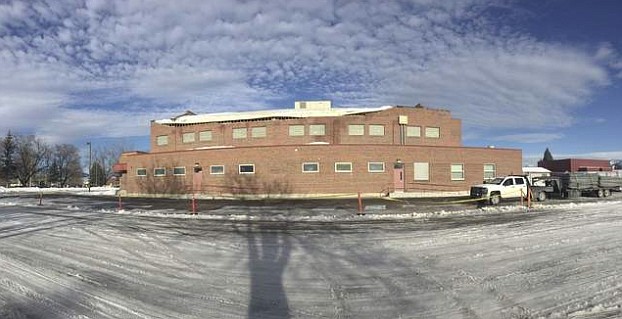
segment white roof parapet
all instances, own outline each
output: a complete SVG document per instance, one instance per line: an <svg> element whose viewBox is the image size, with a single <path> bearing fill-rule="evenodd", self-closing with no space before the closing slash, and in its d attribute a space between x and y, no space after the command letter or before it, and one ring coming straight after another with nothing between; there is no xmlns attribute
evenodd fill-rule
<svg viewBox="0 0 622 319"><path fill-rule="evenodd" d="M333 108L324 110L302 109L283 109L265 110L242 112L231 112L204 114L193 115L191 114L186 114L169 119L155 120L155 123L166 125L185 124L192 124L235 121L253 120L275 118L298 118L321 117L335 117L347 115L361 114L381 111L395 107L393 106L382 106L374 108Z"/></svg>

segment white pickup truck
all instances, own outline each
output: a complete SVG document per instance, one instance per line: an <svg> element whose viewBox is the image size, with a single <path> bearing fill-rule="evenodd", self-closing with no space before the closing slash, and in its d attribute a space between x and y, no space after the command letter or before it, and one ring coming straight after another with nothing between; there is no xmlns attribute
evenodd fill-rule
<svg viewBox="0 0 622 319"><path fill-rule="evenodd" d="M495 205L499 203L501 199L527 197L529 184L530 184L529 180L524 176L514 175L509 175L511 176L499 177L494 179L483 184L475 185L470 188L470 197L474 199L481 199L481 201L488 201L491 205Z"/></svg>

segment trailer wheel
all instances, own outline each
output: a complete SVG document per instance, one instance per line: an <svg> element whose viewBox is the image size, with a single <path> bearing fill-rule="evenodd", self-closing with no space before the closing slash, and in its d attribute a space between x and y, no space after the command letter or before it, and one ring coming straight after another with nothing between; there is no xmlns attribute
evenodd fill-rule
<svg viewBox="0 0 622 319"><path fill-rule="evenodd" d="M500 201L500 195L498 194L494 194L490 196L489 203L494 206L494 205L498 205Z"/></svg>
<svg viewBox="0 0 622 319"><path fill-rule="evenodd" d="M609 189L605 189L604 191L603 189L603 196L605 197L609 197L611 195L611 191Z"/></svg>
<svg viewBox="0 0 622 319"><path fill-rule="evenodd" d="M537 201L542 202L546 200L547 198L547 194L544 192L539 192L537 195Z"/></svg>
<svg viewBox="0 0 622 319"><path fill-rule="evenodd" d="M602 189L598 189L596 192L596 194L598 198L602 198L604 195L604 193Z"/></svg>

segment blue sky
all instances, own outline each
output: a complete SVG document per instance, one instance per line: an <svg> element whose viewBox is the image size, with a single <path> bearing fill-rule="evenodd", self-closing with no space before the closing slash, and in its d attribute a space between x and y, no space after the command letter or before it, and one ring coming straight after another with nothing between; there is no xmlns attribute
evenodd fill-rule
<svg viewBox="0 0 622 319"><path fill-rule="evenodd" d="M622 125L622 43L621 0L538 0L528 1L494 0L330 1L326 0L174 1L50 0L46 1L0 1L0 130L39 135L52 143L118 142L134 144L136 148L148 150L149 120L172 117L189 109L199 113L293 107L294 100L329 99L337 106L423 105L447 109L463 121L463 145L521 148L528 164L537 160L548 146L555 157L590 157L622 160L620 132Z"/></svg>

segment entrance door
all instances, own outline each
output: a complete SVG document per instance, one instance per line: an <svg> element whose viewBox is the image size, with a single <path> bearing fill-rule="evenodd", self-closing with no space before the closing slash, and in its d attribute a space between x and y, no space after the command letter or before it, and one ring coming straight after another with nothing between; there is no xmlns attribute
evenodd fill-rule
<svg viewBox="0 0 622 319"><path fill-rule="evenodd" d="M394 185L394 191L397 192L404 192L405 185L404 180L404 167L403 163L399 162L394 163L394 179L393 177Z"/></svg>

